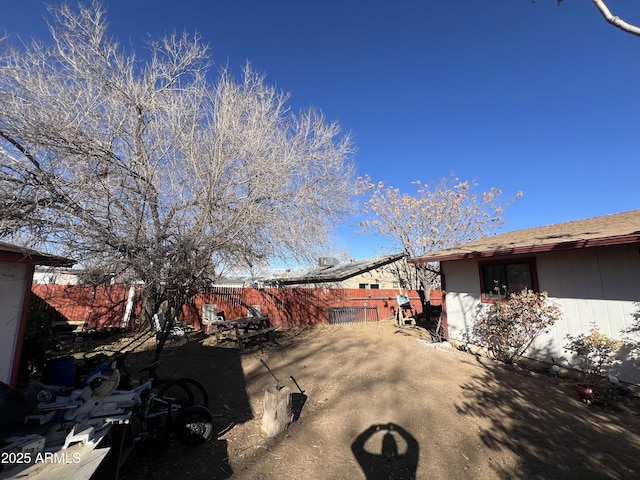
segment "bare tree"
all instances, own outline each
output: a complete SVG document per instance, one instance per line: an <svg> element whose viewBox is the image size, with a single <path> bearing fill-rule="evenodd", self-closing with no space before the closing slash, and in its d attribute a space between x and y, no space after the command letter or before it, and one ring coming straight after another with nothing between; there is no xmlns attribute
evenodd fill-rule
<svg viewBox="0 0 640 480"><path fill-rule="evenodd" d="M353 174L351 140L336 123L327 122L318 111L289 112L287 95L266 84L264 78L247 65L239 82L226 70L212 83L208 48L196 37L173 35L150 43L143 57L127 52L108 36L104 9L98 3L73 9L66 6L50 8L50 45L38 42L13 47L4 39L0 57L0 236L26 234L90 266L114 273L127 272L146 283L146 318L166 299L176 309L188 294L213 278L223 265L253 265L275 258L315 257L336 221L350 212Z"/></svg>
<svg viewBox="0 0 640 480"><path fill-rule="evenodd" d="M606 21L612 25L618 28L627 33L634 34L632 35L640 36L640 27L629 23L617 16L611 13L611 12L606 4L603 0L592 0L594 4ZM564 0L557 0L558 5Z"/></svg>
<svg viewBox="0 0 640 480"><path fill-rule="evenodd" d="M460 181L457 177L443 178L431 185L426 185L418 181L412 182L417 188L416 195L412 196L382 182L374 183L369 176L358 179L360 193L368 197L363 208L364 219L360 224L363 233L372 233L386 237L391 241L389 248L397 252L405 252L411 259L430 252L448 248L480 238L503 225L503 213L507 202L502 202L500 189L493 188L486 192L477 193L475 181ZM406 288L419 289L433 286L438 279L436 275L426 273L408 265L394 265L395 273ZM523 194L518 192L518 197Z"/></svg>

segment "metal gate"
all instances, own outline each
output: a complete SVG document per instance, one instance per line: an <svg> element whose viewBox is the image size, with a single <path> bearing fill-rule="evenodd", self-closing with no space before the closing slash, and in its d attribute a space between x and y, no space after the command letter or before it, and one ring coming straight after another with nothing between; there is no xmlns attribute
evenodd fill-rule
<svg viewBox="0 0 640 480"><path fill-rule="evenodd" d="M328 311L328 320L329 324L357 323L370 322L374 322L378 321L378 311L376 306L362 306L358 307L351 307L329 308Z"/></svg>

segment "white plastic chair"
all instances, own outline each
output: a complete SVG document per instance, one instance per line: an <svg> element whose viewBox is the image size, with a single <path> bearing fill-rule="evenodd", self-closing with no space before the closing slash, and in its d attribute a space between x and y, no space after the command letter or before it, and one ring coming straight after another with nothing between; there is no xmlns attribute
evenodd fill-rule
<svg viewBox="0 0 640 480"><path fill-rule="evenodd" d="M202 308L202 325L205 326L205 333L209 335L211 327L215 327L225 321L224 317L217 314L217 305L213 304L204 304Z"/></svg>

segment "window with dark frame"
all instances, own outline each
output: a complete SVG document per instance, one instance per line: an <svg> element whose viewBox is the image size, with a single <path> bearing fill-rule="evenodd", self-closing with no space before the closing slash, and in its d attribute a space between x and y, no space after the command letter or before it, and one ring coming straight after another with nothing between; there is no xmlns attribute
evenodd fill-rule
<svg viewBox="0 0 640 480"><path fill-rule="evenodd" d="M490 302L501 299L512 293L517 293L526 288L536 291L538 290L536 269L535 264L535 259L520 259L517 261L492 261L479 263L481 288L481 300Z"/></svg>

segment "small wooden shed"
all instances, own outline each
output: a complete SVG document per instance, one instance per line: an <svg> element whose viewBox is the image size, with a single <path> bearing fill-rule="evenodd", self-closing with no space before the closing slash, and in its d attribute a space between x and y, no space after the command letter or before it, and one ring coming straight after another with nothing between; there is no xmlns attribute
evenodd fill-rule
<svg viewBox="0 0 640 480"><path fill-rule="evenodd" d="M0 381L15 387L17 383L19 364L27 318L33 274L36 265L59 266L72 266L76 261L66 258L42 253L35 250L0 241Z"/></svg>

